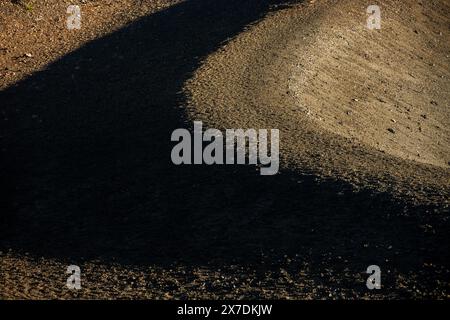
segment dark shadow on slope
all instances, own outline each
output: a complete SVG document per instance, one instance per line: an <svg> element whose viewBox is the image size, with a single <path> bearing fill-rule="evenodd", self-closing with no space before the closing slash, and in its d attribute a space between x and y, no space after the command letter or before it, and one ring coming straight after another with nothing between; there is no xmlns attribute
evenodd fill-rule
<svg viewBox="0 0 450 320"><path fill-rule="evenodd" d="M192 126L186 121L180 90L202 59L215 50L223 42L239 33L245 26L260 19L276 1L197 0L183 3L142 19L111 35L97 40L62 58L47 69L0 93L2 108L8 121L2 121L2 202L1 249L12 248L34 254L77 261L94 258L123 263L168 265L177 262L199 265L207 263L230 264L257 264L263 255L274 261L285 254L298 256L315 262L319 272L332 262L336 268L350 267L353 271L364 271L367 265L383 261L400 270L419 270L424 262L448 263L448 222L437 225L424 212L434 208L416 208L383 194L367 192L354 193L347 184L330 181L318 181L312 176L302 176L289 172L273 177L261 177L253 167L224 166L220 167L191 166L175 167L170 160L170 135L175 128ZM434 233L427 233L420 225L433 223Z"/></svg>

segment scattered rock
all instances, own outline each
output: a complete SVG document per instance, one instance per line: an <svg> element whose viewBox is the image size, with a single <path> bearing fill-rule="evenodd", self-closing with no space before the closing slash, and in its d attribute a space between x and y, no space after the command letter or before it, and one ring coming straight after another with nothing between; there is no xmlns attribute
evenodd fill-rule
<svg viewBox="0 0 450 320"><path fill-rule="evenodd" d="M397 132L392 128L388 128L387 130L392 133L394 134Z"/></svg>

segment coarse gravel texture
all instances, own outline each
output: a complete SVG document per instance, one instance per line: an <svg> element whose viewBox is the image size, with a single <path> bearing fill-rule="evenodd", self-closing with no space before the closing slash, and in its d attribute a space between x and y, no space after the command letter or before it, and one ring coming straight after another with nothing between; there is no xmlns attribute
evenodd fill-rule
<svg viewBox="0 0 450 320"><path fill-rule="evenodd" d="M449 1L378 1L382 11L382 30L366 30L366 2L358 0L288 1L251 0L127 1L0 1L0 142L1 146L0 295L1 299L263 299L449 299L449 111ZM209 128L278 128L280 132L281 169L279 175L262 177L255 166L174 166L170 160L172 130L182 127L192 128L192 120L201 120ZM81 5L82 29L65 30L66 9L69 4ZM66 288L67 266L74 264L81 267L83 289L76 291ZM366 268L374 263L382 269L382 290L368 291Z"/></svg>

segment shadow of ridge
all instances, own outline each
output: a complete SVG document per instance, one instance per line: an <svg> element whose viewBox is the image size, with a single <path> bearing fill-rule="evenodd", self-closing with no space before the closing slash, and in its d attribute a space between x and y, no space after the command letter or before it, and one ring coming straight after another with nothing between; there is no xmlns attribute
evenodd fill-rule
<svg viewBox="0 0 450 320"><path fill-rule="evenodd" d="M333 181L321 181L287 171L276 177L261 177L252 166L227 166L220 167L190 166L175 167L170 160L170 135L177 127L189 127L184 110L178 107L184 101L180 94L182 86L203 59L223 42L237 34L247 25L260 19L276 1L197 0L185 2L144 18L110 35L92 42L52 64L49 68L2 92L0 98L8 121L3 129L1 171L6 173L1 185L7 214L2 215L2 248L13 248L39 255L75 260L96 258L123 263L168 265L182 261L196 266L210 262L253 264L265 257L275 260L285 254L297 254L321 264L331 255L343 257L359 270L374 260L395 256L384 249L391 244L406 254L395 263L399 269L419 268L425 258L444 262L449 253L444 223L433 237L418 227L422 220L417 213L428 208L415 208L394 199L389 194L356 193L346 184ZM366 244L374 244L369 251L364 249Z"/></svg>

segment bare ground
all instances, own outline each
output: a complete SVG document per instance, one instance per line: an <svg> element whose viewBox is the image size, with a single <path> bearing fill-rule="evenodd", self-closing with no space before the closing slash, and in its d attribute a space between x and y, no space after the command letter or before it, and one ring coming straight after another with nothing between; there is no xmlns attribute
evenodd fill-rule
<svg viewBox="0 0 450 320"><path fill-rule="evenodd" d="M0 72L2 197L0 290L2 299L32 298L273 298L296 299L325 298L416 299L449 297L449 231L448 210L449 188L449 55L448 1L408 2L407 7L394 1L381 1L383 20L382 31L365 30L365 2L360 0L295 2L267 1L141 1L88 1L82 2L83 28L75 33L64 29L66 1L35 1L31 10L9 1L0 1ZM170 161L170 133L177 127L189 127L195 118L215 128L280 128L282 169L278 176L262 178L255 167L175 167ZM383 290L370 293L365 286L366 267L377 263L383 271ZM65 288L66 267L72 263L81 266L83 290L75 292Z"/></svg>

